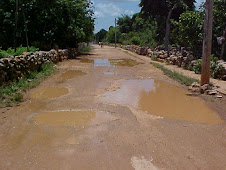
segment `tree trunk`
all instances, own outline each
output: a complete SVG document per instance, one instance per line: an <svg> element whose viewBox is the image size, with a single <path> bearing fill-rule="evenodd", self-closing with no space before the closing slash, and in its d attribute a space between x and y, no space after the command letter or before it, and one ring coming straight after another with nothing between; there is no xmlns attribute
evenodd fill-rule
<svg viewBox="0 0 226 170"><path fill-rule="evenodd" d="M166 19L166 30L164 43L165 49L165 51L169 51L169 41L170 27L170 20L172 13L173 9L172 7L169 11L168 15Z"/></svg>
<svg viewBox="0 0 226 170"><path fill-rule="evenodd" d="M226 59L226 58L224 58L225 45L226 37L226 28L223 33L223 35L224 39L222 44L221 51L220 59L223 60L221 59Z"/></svg>
<svg viewBox="0 0 226 170"><path fill-rule="evenodd" d="M226 58L224 56L225 46L225 42L223 42L221 49L221 54L220 58L222 61L222 59L226 60Z"/></svg>
<svg viewBox="0 0 226 170"><path fill-rule="evenodd" d="M201 81L201 85L208 84L210 83L210 57L212 48L212 36L213 18L213 0L206 0L205 9L205 13L204 30L203 48L202 57L202 68Z"/></svg>

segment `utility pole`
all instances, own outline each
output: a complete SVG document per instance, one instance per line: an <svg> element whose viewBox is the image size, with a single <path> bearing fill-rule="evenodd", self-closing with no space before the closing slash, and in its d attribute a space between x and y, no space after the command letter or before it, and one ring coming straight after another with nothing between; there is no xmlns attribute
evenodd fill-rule
<svg viewBox="0 0 226 170"><path fill-rule="evenodd" d="M212 37L213 19L213 0L206 0L205 7L205 12L204 29L204 35L203 44L202 61L202 68L201 81L201 85L208 84L210 83L210 58L212 47Z"/></svg>
<svg viewBox="0 0 226 170"><path fill-rule="evenodd" d="M117 37L117 33L116 29L117 23L116 24L117 21L115 17L115 47L116 49Z"/></svg>

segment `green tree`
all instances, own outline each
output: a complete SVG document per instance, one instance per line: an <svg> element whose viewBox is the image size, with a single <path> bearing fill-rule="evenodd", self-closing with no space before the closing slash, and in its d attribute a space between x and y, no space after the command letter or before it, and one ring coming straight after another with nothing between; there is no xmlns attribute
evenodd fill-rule
<svg viewBox="0 0 226 170"><path fill-rule="evenodd" d="M53 48L56 44L61 48L76 47L78 43L85 41L86 42L91 41L93 37L94 23L92 5L91 1L85 0L18 0L19 2L18 28L17 32L21 33L21 37L17 38L18 45L22 44L23 46L25 43L25 39L24 32L25 28L24 15L28 30L28 35L30 43L37 46L42 49L46 49ZM13 45L14 34L15 26L15 0L11 0L5 1L5 0L0 2L0 19L5 22L0 23L0 38L0 44L3 48L7 48Z"/></svg>
<svg viewBox="0 0 226 170"><path fill-rule="evenodd" d="M104 29L102 29L96 34L96 38L97 42L101 42L105 41L107 33L108 32Z"/></svg>
<svg viewBox="0 0 226 170"><path fill-rule="evenodd" d="M122 17L118 17L117 24L119 25L118 28L119 26L119 31L122 33L128 33L132 31L132 29L133 21L131 17L127 15L123 15Z"/></svg>
<svg viewBox="0 0 226 170"><path fill-rule="evenodd" d="M117 43L121 43L120 38L121 40L121 34L119 30L119 29L112 26L109 28L109 30L106 36L106 39L108 43L114 43L115 41L115 30L116 28L117 35Z"/></svg>
<svg viewBox="0 0 226 170"><path fill-rule="evenodd" d="M170 25L170 20L172 17L175 18L179 18L180 14L184 11L188 10L189 9L194 9L194 4L195 0L189 0L191 1L185 0L141 0L140 7L141 7L141 11L144 15L145 16L149 18L156 17L161 20L163 20L164 17L165 19L166 26L165 31L165 37L164 42L165 50L168 50L169 43Z"/></svg>
<svg viewBox="0 0 226 170"><path fill-rule="evenodd" d="M188 11L180 15L179 21L172 21L172 24L174 28L172 31L171 37L171 41L174 43L184 47L190 47L192 51L193 51L197 58L200 56L201 56L202 51L203 33L203 27L204 13L199 11Z"/></svg>

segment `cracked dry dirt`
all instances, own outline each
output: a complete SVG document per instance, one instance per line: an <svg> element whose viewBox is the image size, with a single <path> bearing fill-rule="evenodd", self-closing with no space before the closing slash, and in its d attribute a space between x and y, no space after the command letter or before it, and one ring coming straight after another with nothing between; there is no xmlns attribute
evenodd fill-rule
<svg viewBox="0 0 226 170"><path fill-rule="evenodd" d="M197 97L188 96L186 88L163 74L162 72L140 58L132 56L120 50L109 47L100 48L99 46L93 46L94 48L89 55L82 56L77 59L60 63L55 74L47 79L39 86L31 90L25 94L26 100L18 107L0 109L0 169L103 169L219 169L226 169L226 129L225 122L226 102L225 98L216 100L209 100Z"/></svg>

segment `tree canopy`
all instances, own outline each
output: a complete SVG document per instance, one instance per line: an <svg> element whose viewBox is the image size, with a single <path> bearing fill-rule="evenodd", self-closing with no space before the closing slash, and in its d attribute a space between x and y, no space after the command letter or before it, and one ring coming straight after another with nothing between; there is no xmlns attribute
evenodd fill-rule
<svg viewBox="0 0 226 170"><path fill-rule="evenodd" d="M16 7L15 0L4 0L0 2L0 20L2 21L0 24L0 47L5 48L11 47L14 43L14 34L18 35L17 36L17 46L25 44L25 30L27 25L27 28L29 41L31 45L37 46L42 49L46 49L53 48L56 44L61 48L71 47L75 47L80 42L86 42L90 41L93 37L94 23L92 5L91 1L85 0L18 0L18 23L17 30L15 30L16 23L15 19Z"/></svg>

